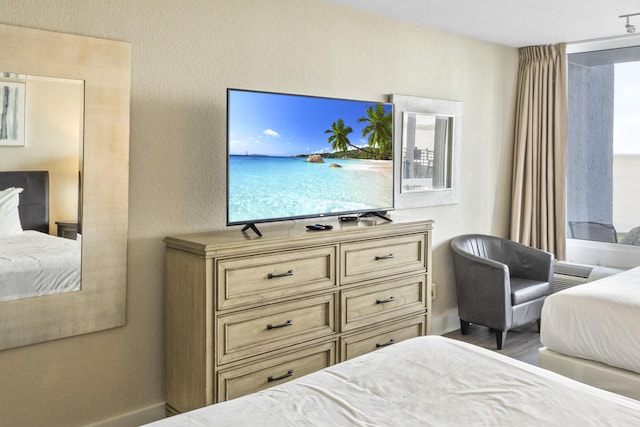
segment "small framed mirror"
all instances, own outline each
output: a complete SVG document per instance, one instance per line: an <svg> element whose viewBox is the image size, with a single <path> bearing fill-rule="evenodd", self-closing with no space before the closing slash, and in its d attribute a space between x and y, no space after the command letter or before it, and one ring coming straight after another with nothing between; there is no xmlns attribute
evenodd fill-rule
<svg viewBox="0 0 640 427"><path fill-rule="evenodd" d="M392 95L391 100L394 104L394 127L401 130L394 135L395 182L395 200L396 208L411 208L459 203L459 168L460 138L462 122L462 102L398 95Z"/></svg>

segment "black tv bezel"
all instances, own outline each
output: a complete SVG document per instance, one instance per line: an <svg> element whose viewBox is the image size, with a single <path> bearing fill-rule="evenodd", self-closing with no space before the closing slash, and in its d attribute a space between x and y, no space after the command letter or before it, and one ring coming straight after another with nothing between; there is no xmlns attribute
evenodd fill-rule
<svg viewBox="0 0 640 427"><path fill-rule="evenodd" d="M229 221L229 170L230 148L229 121L229 96L232 91L291 96L342 101L348 101L381 104L391 106L391 114L394 119L394 103L387 101L376 101L348 98L343 98L270 91L235 88L226 88L226 186L225 190L226 206L226 226L235 226L244 225L243 231L249 228L253 229L257 234L261 236L255 227L255 224L318 218L328 218L351 215L365 216L369 215L389 219L384 217L388 211L395 211L395 182L392 182L391 199L392 206L371 209L351 210L336 212L320 213L316 213L305 215L296 215L261 219L234 221ZM396 165L395 156L395 132L396 132L394 120L392 120L392 180L396 179L395 172Z"/></svg>

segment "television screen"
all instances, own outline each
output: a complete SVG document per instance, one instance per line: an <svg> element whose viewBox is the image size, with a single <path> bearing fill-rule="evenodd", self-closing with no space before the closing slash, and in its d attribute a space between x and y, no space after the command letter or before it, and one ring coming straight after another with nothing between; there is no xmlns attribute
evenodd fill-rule
<svg viewBox="0 0 640 427"><path fill-rule="evenodd" d="M385 211L393 209L393 109L390 103L373 102L232 89L227 90L227 225L250 224L278 220Z"/></svg>

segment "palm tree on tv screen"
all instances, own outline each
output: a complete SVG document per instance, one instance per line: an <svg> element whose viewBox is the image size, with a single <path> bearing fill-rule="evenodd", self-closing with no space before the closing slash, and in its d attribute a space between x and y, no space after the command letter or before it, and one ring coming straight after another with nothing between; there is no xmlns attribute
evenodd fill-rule
<svg viewBox="0 0 640 427"><path fill-rule="evenodd" d="M368 137L367 141L369 146L376 150L380 157L384 159L392 159L392 117L391 113L385 113L384 105L379 104L374 107L367 108L366 113L367 117L362 117L358 119L358 123L369 123L362 129L362 137Z"/></svg>
<svg viewBox="0 0 640 427"><path fill-rule="evenodd" d="M341 118L332 123L330 129L325 130L325 133L328 133L332 135L328 138L328 143L332 144L332 149L335 151L347 151L348 147L352 147L356 148L358 147L353 146L349 140L348 135L354 131L350 126L345 126L344 120Z"/></svg>
<svg viewBox="0 0 640 427"><path fill-rule="evenodd" d="M367 138L369 149L359 147L351 143L348 135L354 131L350 126L346 126L344 120L341 118L331 124L330 129L325 130L325 133L331 134L328 140L334 151L340 151L344 153L348 153L349 149L356 150L361 155L353 157L354 151L351 151L350 157L368 158L381 159L392 159L392 117L391 113L386 114L383 105L378 105L375 107L370 107L365 110L366 116L356 120L360 123L362 122L369 123L362 129L362 136Z"/></svg>

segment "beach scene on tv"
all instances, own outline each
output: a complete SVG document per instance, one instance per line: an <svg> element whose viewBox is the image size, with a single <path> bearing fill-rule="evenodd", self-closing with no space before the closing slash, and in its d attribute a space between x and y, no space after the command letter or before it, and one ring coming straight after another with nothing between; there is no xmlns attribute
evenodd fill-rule
<svg viewBox="0 0 640 427"><path fill-rule="evenodd" d="M392 104L237 90L228 90L228 224L249 223L295 217L307 217L355 212L382 211L393 208L393 152Z"/></svg>

